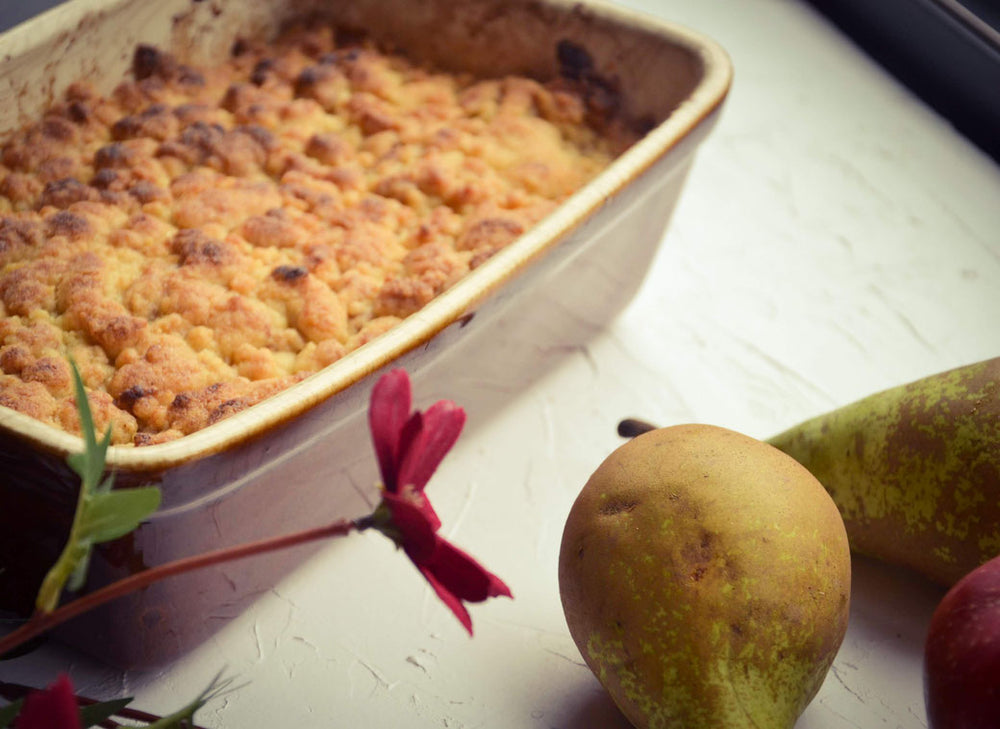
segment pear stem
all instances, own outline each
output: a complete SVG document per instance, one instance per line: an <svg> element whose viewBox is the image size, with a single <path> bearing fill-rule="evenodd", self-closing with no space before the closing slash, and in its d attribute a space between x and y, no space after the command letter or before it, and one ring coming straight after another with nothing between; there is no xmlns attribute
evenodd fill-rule
<svg viewBox="0 0 1000 729"><path fill-rule="evenodd" d="M633 438L644 433L657 429L657 426L643 420L632 418L626 418L619 422L617 429L618 435L624 438Z"/></svg>

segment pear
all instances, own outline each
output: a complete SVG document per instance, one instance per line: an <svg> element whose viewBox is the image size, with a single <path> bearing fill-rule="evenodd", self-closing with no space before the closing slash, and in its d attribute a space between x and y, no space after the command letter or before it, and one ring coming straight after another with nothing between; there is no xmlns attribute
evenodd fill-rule
<svg viewBox="0 0 1000 729"><path fill-rule="evenodd" d="M841 511L853 551L915 570L946 587L1000 553L1000 357L943 372L874 394L792 428L767 441L802 463L826 488Z"/></svg>
<svg viewBox="0 0 1000 729"><path fill-rule="evenodd" d="M845 529L835 505L818 481L798 463L767 444L734 431L707 425L681 425L649 431L622 445L605 459L578 494L566 521L559 556L559 587L567 625L585 661L629 720L638 728L703 729L790 729L817 692L832 663L846 631L850 594L850 554Z"/></svg>

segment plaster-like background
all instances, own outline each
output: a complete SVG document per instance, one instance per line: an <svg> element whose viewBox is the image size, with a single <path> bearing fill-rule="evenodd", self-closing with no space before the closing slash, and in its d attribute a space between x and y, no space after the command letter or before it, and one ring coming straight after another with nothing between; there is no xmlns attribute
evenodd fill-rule
<svg viewBox="0 0 1000 729"><path fill-rule="evenodd" d="M736 79L719 123L700 152L657 260L630 306L612 322L582 320L560 305L563 292L551 291L499 321L486 342L480 334L416 381L418 405L448 396L468 409L470 424L429 488L449 536L509 582L517 598L472 607L477 636L470 641L409 564L381 536L365 534L329 545L195 652L162 670L121 674L54 645L0 667L1 679L40 683L67 668L83 693L136 696L137 707L168 712L196 695L221 668L245 686L210 705L199 719L208 726L397 727L523 729L609 729L627 726L584 665L563 621L555 578L562 523L578 490L603 457L620 443L614 424L633 414L661 423L710 422L764 438L803 419L895 384L1000 353L1000 169L858 51L807 4L793 0L630 0L626 5L693 27L718 40L732 56ZM851 629L827 682L798 725L801 729L924 728L920 658L924 629L941 590L892 569L857 560ZM363 460L343 473L364 492L376 479L374 464ZM608 270L609 284L637 272Z"/></svg>

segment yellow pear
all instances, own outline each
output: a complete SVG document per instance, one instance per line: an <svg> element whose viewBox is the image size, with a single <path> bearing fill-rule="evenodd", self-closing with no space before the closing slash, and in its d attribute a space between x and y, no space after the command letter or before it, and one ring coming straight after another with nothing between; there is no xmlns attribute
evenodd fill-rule
<svg viewBox="0 0 1000 729"><path fill-rule="evenodd" d="M559 586L568 627L586 662L630 721L641 729L786 729L792 727L823 682L846 632L850 594L850 554L843 522L828 493L804 467L768 444L726 429L705 425L682 425L650 431L622 445L599 466L576 499L565 525L559 560Z"/></svg>

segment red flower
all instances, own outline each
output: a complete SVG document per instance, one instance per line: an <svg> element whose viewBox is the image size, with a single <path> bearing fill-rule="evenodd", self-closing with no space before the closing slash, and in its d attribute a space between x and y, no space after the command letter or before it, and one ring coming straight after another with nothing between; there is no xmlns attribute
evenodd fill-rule
<svg viewBox="0 0 1000 729"><path fill-rule="evenodd" d="M465 553L437 534L441 523L423 492L427 482L443 458L457 440L465 421L465 412L451 401L439 401L425 411L411 411L412 399L410 381L405 370L397 369L385 374L374 386L369 411L369 422L383 483L382 503L376 513L376 526L400 545L440 598L472 635L472 623L464 602L481 602L491 597L512 596L509 587Z"/></svg>
<svg viewBox="0 0 1000 729"><path fill-rule="evenodd" d="M13 724L13 729L80 729L81 725L77 703L71 681L66 674L61 674L47 689L29 692Z"/></svg>

